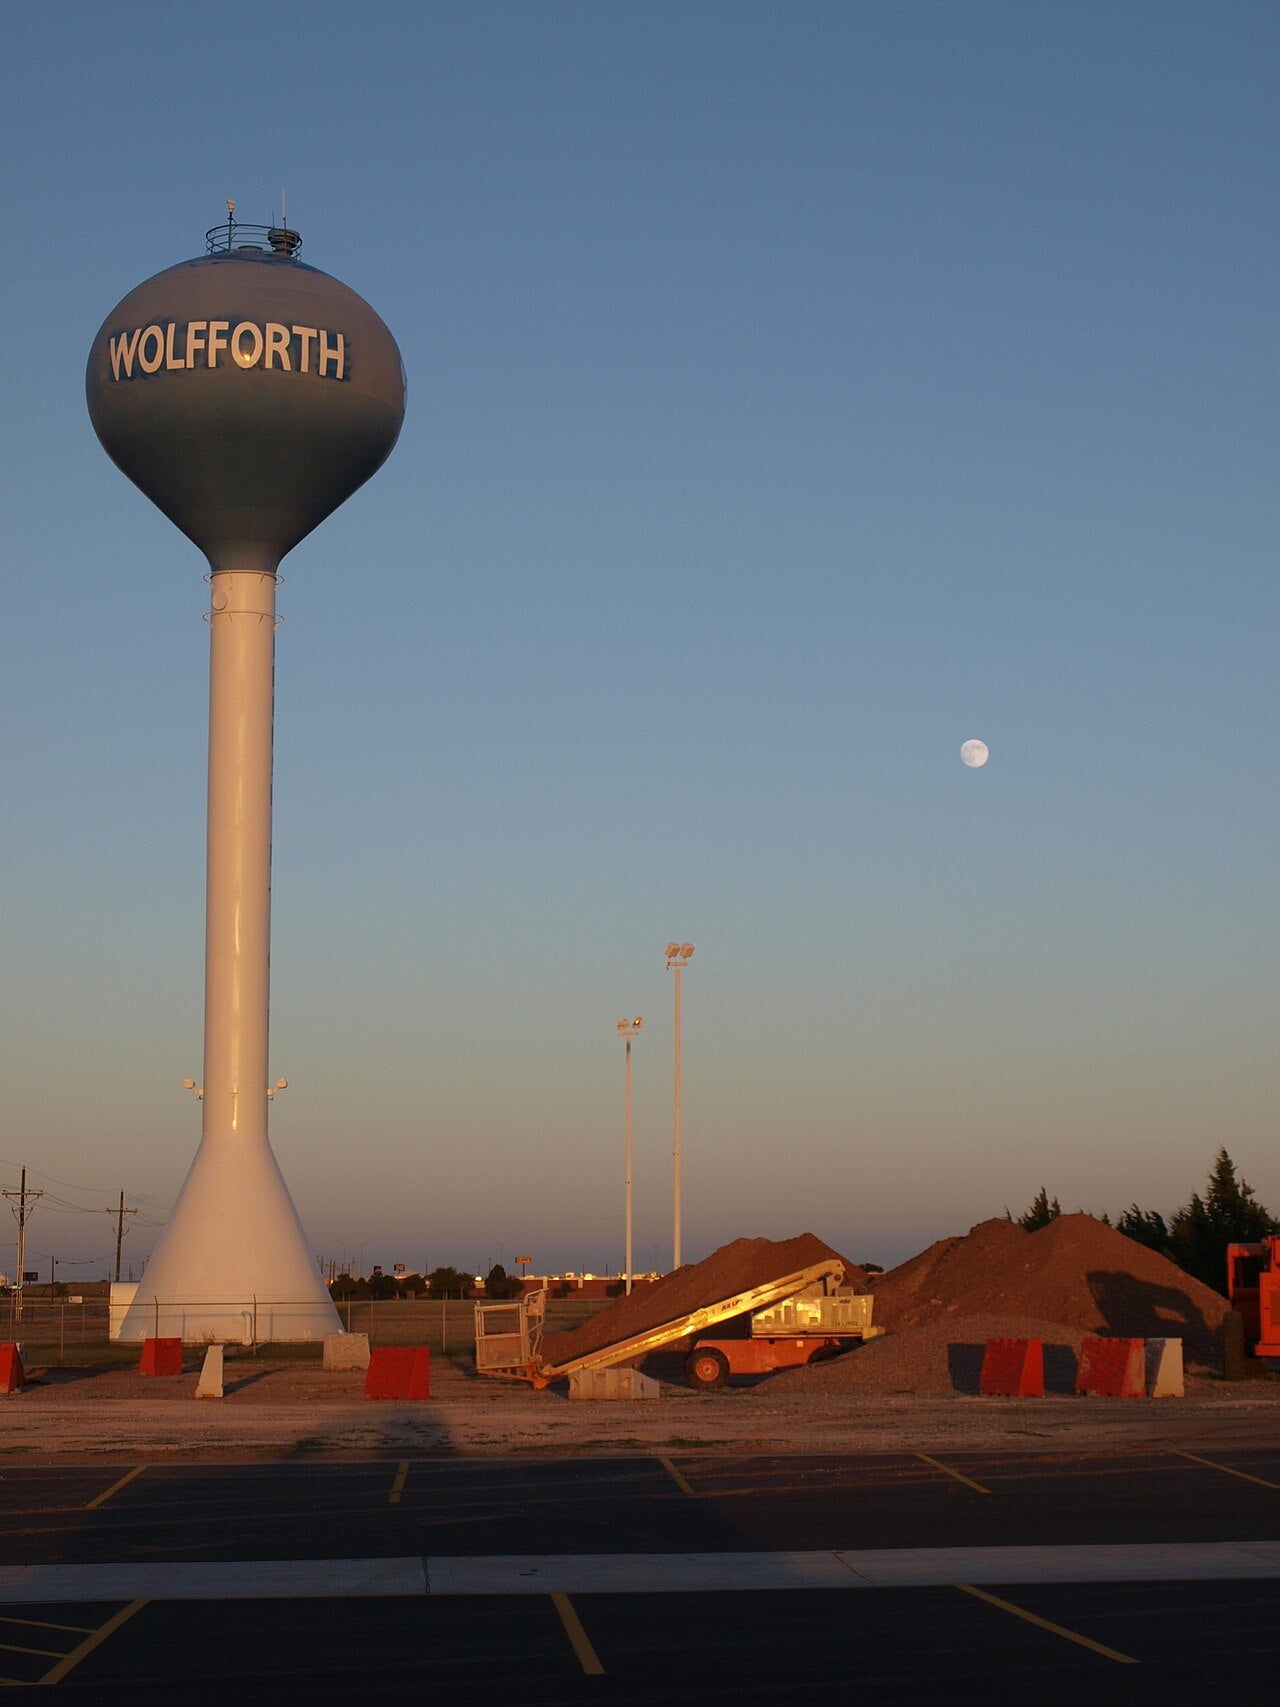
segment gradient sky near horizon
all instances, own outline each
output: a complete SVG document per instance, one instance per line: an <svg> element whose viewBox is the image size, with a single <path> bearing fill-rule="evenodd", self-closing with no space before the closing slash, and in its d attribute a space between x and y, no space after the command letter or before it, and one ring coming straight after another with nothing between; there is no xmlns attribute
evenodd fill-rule
<svg viewBox="0 0 1280 1707"><path fill-rule="evenodd" d="M409 416L387 467L285 561L278 649L272 1012L273 1141L316 1252L339 1260L606 1270L622 1262L623 1057L615 1020L644 1015L635 1055L635 1265L671 1260L672 937L697 944L684 984L684 1257L698 1259L729 1237L817 1232L852 1257L888 1263L1047 1189L1071 1209L1173 1208L1202 1184L1221 1145L1272 1210L1280 1207L1276 881L1277 353L1280 12L1272 3L546 0L180 7L120 1L6 9L1 114L6 262L0 483L4 546L0 1184L45 1188L29 1230L30 1264L70 1279L105 1272L117 1191L142 1207L124 1250L136 1268L195 1154L200 1112L180 1081L200 1076L207 645L202 557L107 461L85 413L82 372L94 332L127 289L196 253L232 196L242 220L272 220L282 187L307 260L364 294L395 332L409 373ZM966 737L990 744L985 769L961 765Z"/></svg>

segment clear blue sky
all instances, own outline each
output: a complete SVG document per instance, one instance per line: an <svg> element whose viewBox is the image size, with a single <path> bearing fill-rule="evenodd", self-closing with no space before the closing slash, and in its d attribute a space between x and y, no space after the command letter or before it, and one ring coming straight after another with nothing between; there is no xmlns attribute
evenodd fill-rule
<svg viewBox="0 0 1280 1707"><path fill-rule="evenodd" d="M635 1058L637 1263L670 1259L671 936L698 945L685 985L685 1258L737 1235L818 1232L855 1257L890 1261L1048 1187L1070 1209L1175 1208L1225 1145L1266 1203L1280 1208L1276 882L1277 354L1280 13L1273 4L632 0L179 6L117 2L8 8L0 94L6 263L0 472L7 610L0 626L3 1165L91 1213L37 1211L30 1245L102 1271L116 1191L143 1205L127 1256L144 1255L196 1149L199 1111L180 1080L200 1076L206 631L202 557L106 460L84 410L83 367L95 329L129 287L195 253L231 195L243 219L271 219L282 185L308 260L366 295L395 331L410 376L409 418L389 465L285 562L278 669L272 1070L292 1083L273 1110L272 1138L317 1252L383 1261L602 1268L622 1260L622 1014L645 1015ZM959 762L968 736L991 746L983 771Z"/></svg>

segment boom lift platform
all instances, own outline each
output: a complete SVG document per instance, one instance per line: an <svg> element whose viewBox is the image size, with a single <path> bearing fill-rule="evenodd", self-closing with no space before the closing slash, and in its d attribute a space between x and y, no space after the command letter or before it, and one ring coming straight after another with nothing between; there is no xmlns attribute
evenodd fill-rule
<svg viewBox="0 0 1280 1707"><path fill-rule="evenodd" d="M687 1311L591 1351L556 1362L546 1361L541 1350L547 1295L544 1289L514 1303L475 1305L476 1372L499 1378L529 1381L537 1390L580 1371L635 1363L647 1354L692 1337L694 1344L685 1361L685 1373L693 1387L723 1387L730 1374L757 1374L806 1363L840 1349L852 1341L875 1337L885 1330L871 1326L872 1298L843 1287L844 1265L834 1257ZM731 1330L723 1337L703 1338L706 1330L720 1325Z"/></svg>

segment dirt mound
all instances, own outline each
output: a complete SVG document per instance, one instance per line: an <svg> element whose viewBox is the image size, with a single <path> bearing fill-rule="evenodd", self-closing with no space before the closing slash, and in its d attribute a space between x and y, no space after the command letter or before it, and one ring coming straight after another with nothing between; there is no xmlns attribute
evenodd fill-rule
<svg viewBox="0 0 1280 1707"><path fill-rule="evenodd" d="M1063 1215L1031 1234L1004 1218L978 1224L966 1237L942 1240L887 1274L867 1277L875 1296L874 1320L892 1335L957 1318L1019 1315L1086 1332L1141 1337L1181 1337L1188 1364L1220 1369L1222 1322L1229 1309L1227 1301L1164 1258L1086 1214Z"/></svg>
<svg viewBox="0 0 1280 1707"><path fill-rule="evenodd" d="M811 1233L783 1241L743 1238L721 1247L698 1264L686 1265L650 1285L632 1292L578 1328L548 1337L543 1343L543 1362L548 1365L557 1365L659 1327L697 1310L836 1256L845 1265L846 1285L865 1292L867 1279L861 1270Z"/></svg>
<svg viewBox="0 0 1280 1707"><path fill-rule="evenodd" d="M987 1314L931 1322L902 1333L869 1341L830 1360L779 1373L768 1382L769 1392L804 1392L868 1396L977 1394L986 1340L1004 1338L1037 1338L1043 1341L1046 1393L1073 1393L1080 1345L1086 1331L1082 1329L1027 1316Z"/></svg>
<svg viewBox="0 0 1280 1707"><path fill-rule="evenodd" d="M980 1223L967 1236L944 1239L885 1275L867 1275L844 1259L847 1284L875 1292L874 1319L889 1335L831 1361L774 1376L770 1385L832 1392L933 1394L976 1391L982 1346L990 1338L1039 1337L1046 1343L1046 1382L1051 1391L1071 1391L1079 1342L1085 1334L1182 1338L1188 1368L1220 1370L1222 1325L1228 1302L1159 1255L1088 1215L1063 1215L1032 1234L1006 1218ZM546 1339L543 1360L552 1366L583 1356L840 1253L810 1233L791 1240L740 1239L618 1302L577 1329Z"/></svg>
<svg viewBox="0 0 1280 1707"><path fill-rule="evenodd" d="M1086 1334L1182 1338L1188 1368L1220 1370L1222 1325L1229 1308L1227 1301L1155 1252L1089 1216L1064 1214L1030 1235L1006 1218L979 1223L967 1236L943 1239L889 1273L867 1277L875 1298L874 1318L889 1334L828 1362L778 1374L770 1384L781 1389L860 1394L911 1394L976 1393L985 1342L997 1338L1039 1338L1044 1342L1046 1391L1072 1392L1079 1344Z"/></svg>
<svg viewBox="0 0 1280 1707"><path fill-rule="evenodd" d="M875 1296L875 1322L893 1332L918 1324L959 1298L970 1308L988 1308L979 1290L987 1275L998 1270L1015 1251L1020 1261L1027 1236L1019 1225L1006 1219L994 1219L976 1225L967 1236L952 1236L938 1241L898 1267L869 1277L869 1285Z"/></svg>

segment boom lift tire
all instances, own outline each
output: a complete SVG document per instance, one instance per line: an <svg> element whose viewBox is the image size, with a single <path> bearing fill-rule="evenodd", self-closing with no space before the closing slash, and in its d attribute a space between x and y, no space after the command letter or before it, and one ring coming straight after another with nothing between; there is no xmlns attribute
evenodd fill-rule
<svg viewBox="0 0 1280 1707"><path fill-rule="evenodd" d="M696 1347L686 1358L684 1367L686 1378L692 1387L705 1390L719 1389L726 1385L729 1374L729 1362L723 1352L709 1347Z"/></svg>

